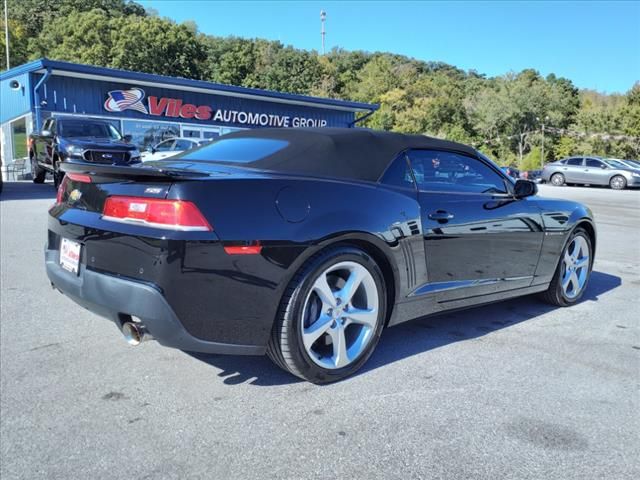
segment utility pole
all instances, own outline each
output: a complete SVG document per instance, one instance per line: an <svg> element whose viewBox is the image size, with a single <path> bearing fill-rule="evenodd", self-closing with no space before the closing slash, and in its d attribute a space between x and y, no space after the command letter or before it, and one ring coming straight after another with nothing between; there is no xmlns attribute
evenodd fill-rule
<svg viewBox="0 0 640 480"><path fill-rule="evenodd" d="M538 121L541 121L541 169L545 168L544 167L544 137L545 127L544 122L549 120L549 116L545 116L542 120L538 117L536 117Z"/></svg>
<svg viewBox="0 0 640 480"><path fill-rule="evenodd" d="M5 34L5 38L6 60L6 67L8 71L10 69L10 65L9 42L9 36L8 17L8 13L7 0L4 0L4 12Z"/></svg>
<svg viewBox="0 0 640 480"><path fill-rule="evenodd" d="M326 54L325 53L325 37L326 33L325 30L326 12L322 9L320 13L321 27L321 31L322 51L322 55Z"/></svg>

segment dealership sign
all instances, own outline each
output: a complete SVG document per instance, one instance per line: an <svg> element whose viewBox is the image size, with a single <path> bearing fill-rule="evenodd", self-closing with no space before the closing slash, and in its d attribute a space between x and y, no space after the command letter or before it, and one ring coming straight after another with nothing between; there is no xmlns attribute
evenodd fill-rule
<svg viewBox="0 0 640 480"><path fill-rule="evenodd" d="M184 103L182 99L166 97L148 96L146 106L143 102L146 93L141 88L132 88L127 90L114 90L108 92L108 97L104 104L104 109L110 112L121 112L127 110L134 110L147 115L171 118L196 119L196 120L238 124L249 126L272 127L323 127L327 125L327 120L285 115L279 115L238 110L216 109L208 105L199 105L188 103Z"/></svg>

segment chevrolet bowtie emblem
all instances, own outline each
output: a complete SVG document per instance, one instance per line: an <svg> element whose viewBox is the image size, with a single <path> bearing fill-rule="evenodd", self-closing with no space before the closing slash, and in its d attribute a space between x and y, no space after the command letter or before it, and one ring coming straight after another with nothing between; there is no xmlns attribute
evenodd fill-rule
<svg viewBox="0 0 640 480"><path fill-rule="evenodd" d="M70 193L69 198L70 200L75 202L76 201L77 201L81 198L82 194L78 189L75 189Z"/></svg>

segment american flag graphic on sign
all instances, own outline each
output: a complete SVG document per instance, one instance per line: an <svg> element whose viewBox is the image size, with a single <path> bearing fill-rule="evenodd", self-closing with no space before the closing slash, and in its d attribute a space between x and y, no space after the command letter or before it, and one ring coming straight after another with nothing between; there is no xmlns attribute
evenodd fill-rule
<svg viewBox="0 0 640 480"><path fill-rule="evenodd" d="M110 112L121 112L129 109L138 111L147 115L148 112L142 101L145 95L144 90L137 88L132 88L127 90L119 90L109 91L107 100L105 101L104 108Z"/></svg>

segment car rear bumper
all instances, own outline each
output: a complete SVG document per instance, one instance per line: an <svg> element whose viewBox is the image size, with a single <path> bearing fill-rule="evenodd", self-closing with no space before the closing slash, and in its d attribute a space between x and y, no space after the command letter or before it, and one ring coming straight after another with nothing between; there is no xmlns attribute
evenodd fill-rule
<svg viewBox="0 0 640 480"><path fill-rule="evenodd" d="M59 251L45 249L45 259L47 276L54 287L83 307L96 314L111 320L120 328L123 322L129 321L131 316L139 318L153 337L162 345L187 351L237 355L263 355L266 349L264 346L221 343L203 340L195 337L186 330L159 289L150 284L90 270L81 265L79 275L75 275L64 270L59 264Z"/></svg>

